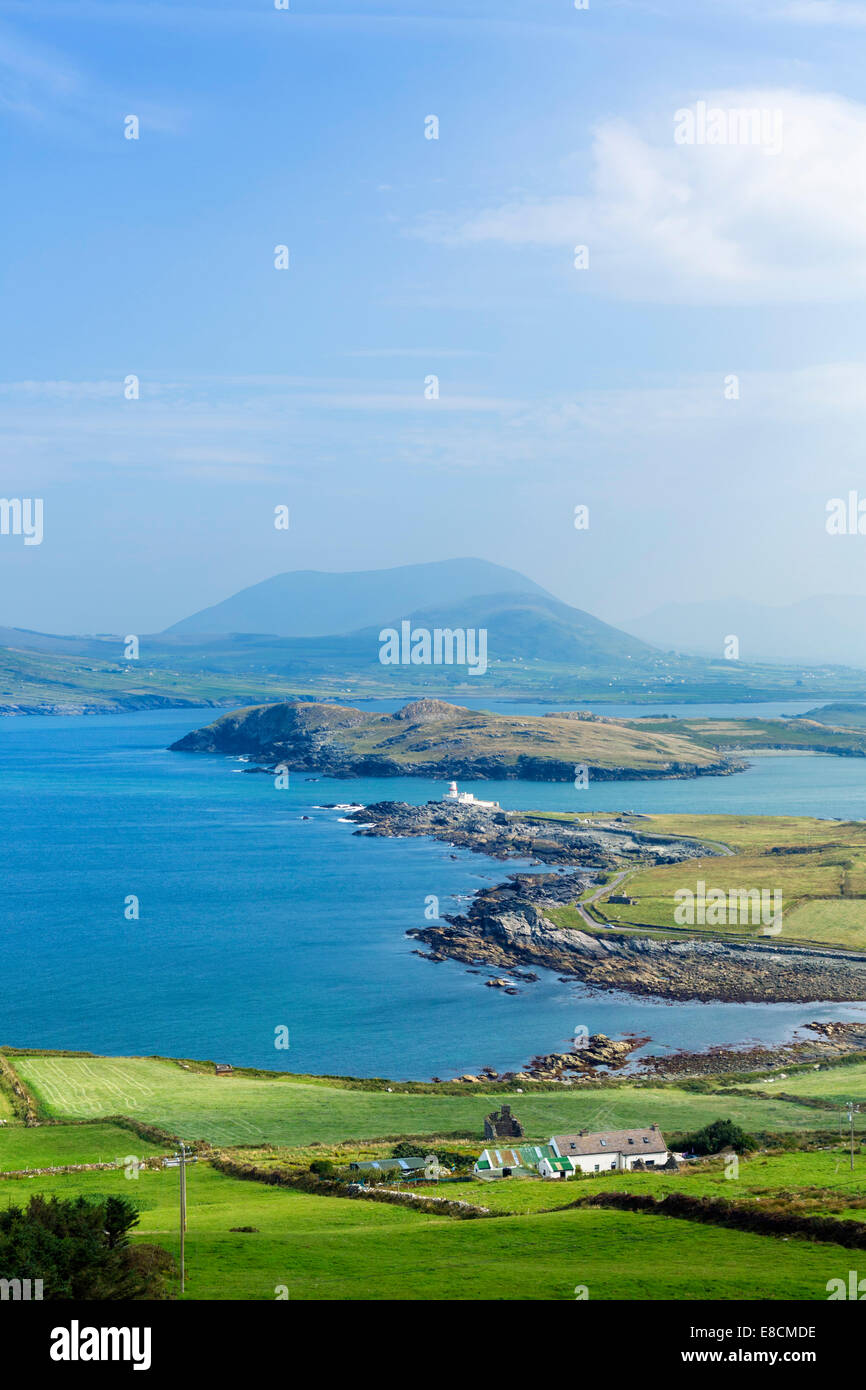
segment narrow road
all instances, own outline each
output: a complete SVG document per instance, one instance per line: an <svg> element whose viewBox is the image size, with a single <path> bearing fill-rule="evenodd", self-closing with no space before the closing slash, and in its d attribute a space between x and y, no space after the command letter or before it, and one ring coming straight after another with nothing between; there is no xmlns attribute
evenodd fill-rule
<svg viewBox="0 0 866 1390"><path fill-rule="evenodd" d="M574 904L584 922L587 926L596 928L611 925L596 922L584 908L595 903L603 896L611 892L630 875L637 871L633 867L617 873L610 882L601 886L588 898L582 903ZM703 840L698 842L718 851L720 856L730 856L736 852L721 842Z"/></svg>
<svg viewBox="0 0 866 1390"><path fill-rule="evenodd" d="M610 882L600 886L592 896L585 900L585 903L578 903L574 904L585 923L592 928L597 928L600 924L593 919L584 908L598 901L601 897L615 889L633 870L627 869L617 874Z"/></svg>

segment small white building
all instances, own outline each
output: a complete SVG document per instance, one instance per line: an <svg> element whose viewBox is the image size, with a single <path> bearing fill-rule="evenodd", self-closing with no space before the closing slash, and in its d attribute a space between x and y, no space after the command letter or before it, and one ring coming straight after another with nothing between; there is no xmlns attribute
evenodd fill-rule
<svg viewBox="0 0 866 1390"><path fill-rule="evenodd" d="M570 1159L576 1170L585 1173L598 1173L612 1171L630 1171L639 1159L645 1168L662 1167L670 1157L664 1137L656 1124L644 1129L598 1132L581 1132L577 1134L552 1136L550 1146L558 1157Z"/></svg>
<svg viewBox="0 0 866 1390"><path fill-rule="evenodd" d="M500 804L496 801L489 801L477 799L472 793L459 791L456 781L451 781L447 792L442 799L460 804L482 809L500 809Z"/></svg>

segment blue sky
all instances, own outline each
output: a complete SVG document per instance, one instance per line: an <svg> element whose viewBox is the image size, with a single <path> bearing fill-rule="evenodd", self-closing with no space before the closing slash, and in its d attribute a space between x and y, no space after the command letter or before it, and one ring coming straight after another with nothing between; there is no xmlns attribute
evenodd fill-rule
<svg viewBox="0 0 866 1390"><path fill-rule="evenodd" d="M743 595L779 604L815 593L866 593L866 537L825 534L826 500L866 486L864 459L866 227L866 3L820 0L697 0L687 4L493 0L293 0L287 13L268 0L0 2L0 167L4 188L0 362L0 495L45 498L45 541L37 547L0 535L0 622L55 631L153 631L281 569L361 569L472 553L522 570L567 600L615 622L673 600ZM673 113L700 100L783 112L784 150L676 146ZM290 531L273 530L275 505L291 507ZM590 505L590 530L573 530L576 504ZM589 270L573 268L574 245L590 245ZM275 245L290 246L290 270L274 270ZM126 115L140 117L140 139L124 139ZM138 375L140 399L124 400L123 380ZM739 400L725 399L724 378L739 376ZM425 140L425 117L439 117L439 140ZM439 377L439 400L423 397L428 375Z"/></svg>

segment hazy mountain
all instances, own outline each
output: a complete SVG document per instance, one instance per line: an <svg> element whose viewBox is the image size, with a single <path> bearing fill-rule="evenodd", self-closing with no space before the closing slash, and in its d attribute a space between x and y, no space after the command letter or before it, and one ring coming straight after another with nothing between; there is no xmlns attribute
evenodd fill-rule
<svg viewBox="0 0 866 1390"><path fill-rule="evenodd" d="M108 643L113 642L118 650L122 645L122 637L71 636L41 633L26 629L0 626L0 648L11 648L16 650L42 652L69 655L91 655L104 652Z"/></svg>
<svg viewBox="0 0 866 1390"><path fill-rule="evenodd" d="M176 623L166 630L169 634L257 633L291 637L312 637L346 633L373 626L380 628L420 610L439 605L452 606L473 596L515 592L548 596L545 590L518 572L478 559L458 559L379 570L339 573L316 571L287 572L247 588L217 604Z"/></svg>
<svg viewBox="0 0 866 1390"><path fill-rule="evenodd" d="M525 594L476 595L447 604L390 613L387 619L349 633L299 637L278 637L259 634L216 636L171 633L150 641L162 644L161 655L166 662L175 659L214 669L239 669L243 666L287 675L309 670L359 670L379 663L380 631L391 627L399 633L402 620L414 628L486 629L488 661L527 662L535 660L571 667L625 668L652 665L660 655L653 648L587 614L540 592Z"/></svg>
<svg viewBox="0 0 866 1390"><path fill-rule="evenodd" d="M405 615L417 627L452 627L485 628L488 633L489 660L535 659L551 663L606 667L617 666L626 661L641 663L654 660L660 655L654 648L584 612L541 592L520 594L507 593L475 596L453 605L445 605Z"/></svg>
<svg viewBox="0 0 866 1390"><path fill-rule="evenodd" d="M776 607L739 599L667 604L642 617L620 623L623 630L665 650L722 657L726 636L735 635L739 638L739 656L743 662L779 662L866 667L866 596L817 596L786 606Z"/></svg>

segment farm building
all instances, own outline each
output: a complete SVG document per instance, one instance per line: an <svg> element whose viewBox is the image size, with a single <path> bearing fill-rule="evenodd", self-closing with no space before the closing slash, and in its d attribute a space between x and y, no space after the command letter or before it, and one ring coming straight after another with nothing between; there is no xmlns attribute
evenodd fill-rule
<svg viewBox="0 0 866 1390"><path fill-rule="evenodd" d="M381 1174L389 1174L395 1177L435 1179L450 1171L440 1164L436 1155L430 1154L425 1157L395 1158L386 1158L374 1160L352 1162L349 1166L351 1171L359 1176Z"/></svg>
<svg viewBox="0 0 866 1390"><path fill-rule="evenodd" d="M501 1146L486 1148L482 1153L474 1165L474 1173L479 1177L496 1178L506 1176L536 1176L541 1170L540 1165L546 1164L550 1171L543 1173L542 1176L551 1176L555 1166L564 1163L561 1155L555 1153L550 1145L539 1145Z"/></svg>
<svg viewBox="0 0 866 1390"><path fill-rule="evenodd" d="M586 1173L630 1170L639 1160L643 1167L662 1167L670 1157L663 1135L656 1125L644 1129L598 1132L593 1133L584 1131L577 1134L552 1136L550 1146L558 1157L568 1157L576 1170Z"/></svg>
<svg viewBox="0 0 866 1390"><path fill-rule="evenodd" d="M487 1178L514 1176L567 1179L578 1173L594 1173L629 1170L639 1164L645 1168L662 1167L671 1159L664 1138L656 1125L645 1129L601 1132L554 1136L548 1144L508 1146L499 1145L486 1148L474 1165L474 1175Z"/></svg>

